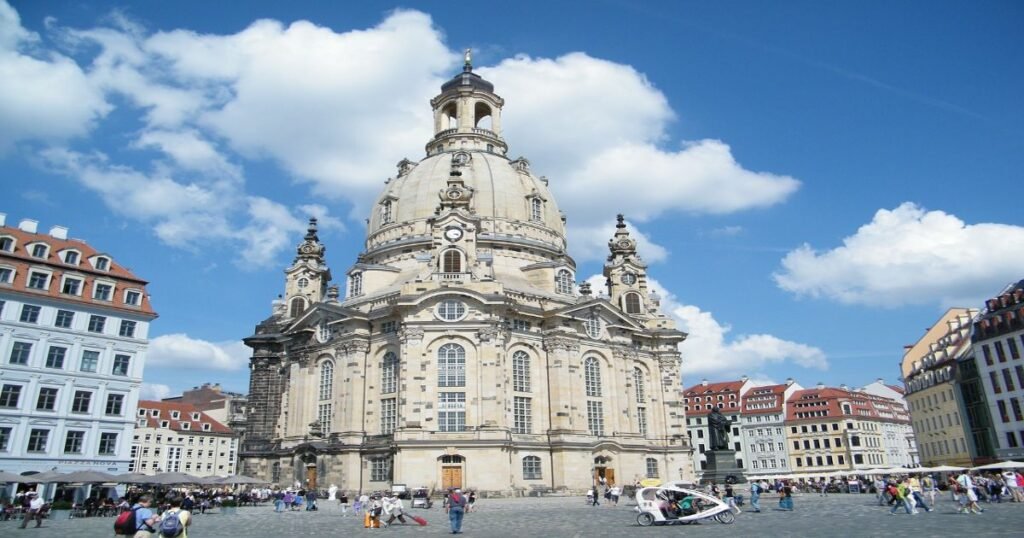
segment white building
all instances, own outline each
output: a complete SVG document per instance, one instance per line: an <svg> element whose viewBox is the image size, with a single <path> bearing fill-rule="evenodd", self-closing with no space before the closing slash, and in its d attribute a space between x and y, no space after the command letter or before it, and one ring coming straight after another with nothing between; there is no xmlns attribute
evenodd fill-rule
<svg viewBox="0 0 1024 538"><path fill-rule="evenodd" d="M972 339L976 364L988 404L997 444L996 455L997 459L1019 459L1024 457L1024 360L1021 355L1024 344L1024 279L1010 286L998 296L986 301L986 308L975 321L972 333Z"/></svg>
<svg viewBox="0 0 1024 538"><path fill-rule="evenodd" d="M500 126L504 101L467 61L463 72L444 84L433 101L434 133L420 162L401 160L395 177L387 180L368 223L366 249L347 270L345 299L331 279L314 221L285 274L284 299L244 342L253 348L245 445L241 457L244 473L288 485L298 480L309 487L332 483L349 490L387 489L393 482L439 488L457 486L507 494L538 490L585 491L599 479L624 485L644 478L677 479L692 476L680 391L680 343L686 337L661 310L634 240L620 214L604 269L607 296L595 297L587 284L576 285L576 264L568 252L565 221L545 178L534 175L526 158L509 159Z"/></svg>
<svg viewBox="0 0 1024 538"><path fill-rule="evenodd" d="M894 466L911 467L919 466L920 462L917 443L912 424L906 424L902 422L882 422L883 434L882 439L887 461ZM893 400L901 404L909 414L910 408L905 396L905 389L897 385L886 384L882 378L878 378L876 381L858 389L859 391Z"/></svg>
<svg viewBox="0 0 1024 538"><path fill-rule="evenodd" d="M115 261L112 256L79 240L67 239L67 229L55 225L47 234L37 233L37 221L23 220L18 227L5 226L5 216L0 214L0 409L0 468L9 472L96 470L107 472L127 472L131 432L146 355L149 322L155 318L143 280Z"/></svg>
<svg viewBox="0 0 1024 538"><path fill-rule="evenodd" d="M729 440L730 448L735 451L737 468L744 469L747 459L740 427L742 423L742 409L741 404L743 396L751 389L753 384L745 376L741 380L710 383L706 380L683 390L684 411L687 416L686 420L687 430L691 445L696 449L693 459L694 472L699 476L707 466L706 452L711 449L709 442L709 434L706 415L715 407L719 408L722 414L732 423Z"/></svg>
<svg viewBox="0 0 1024 538"><path fill-rule="evenodd" d="M741 404L741 415L740 440L747 463L747 472L751 475L766 473L781 473L790 472L788 446L785 424L786 412L786 403L792 394L804 388L790 378L783 384L751 387L743 396Z"/></svg>
<svg viewBox="0 0 1024 538"><path fill-rule="evenodd" d="M221 476L235 474L237 461L238 437L229 428L192 405L176 402L143 400L139 402L132 446L130 471L150 475L165 472L179 472L200 476Z"/></svg>

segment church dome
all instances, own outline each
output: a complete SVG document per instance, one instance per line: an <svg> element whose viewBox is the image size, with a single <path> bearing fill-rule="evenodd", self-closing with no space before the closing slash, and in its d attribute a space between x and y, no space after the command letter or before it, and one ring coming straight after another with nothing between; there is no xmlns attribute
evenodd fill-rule
<svg viewBox="0 0 1024 538"><path fill-rule="evenodd" d="M429 221L440 213L442 204L454 196L462 202L464 210L481 222L482 239L500 241L503 236L535 244L555 256L563 256L566 250L565 223L545 178L532 175L528 161L522 157L511 161L506 155L507 146L501 135L501 109L505 101L493 91L493 85L474 73L468 59L464 70L442 86L440 94L431 100L435 123L434 136L426 145L427 156L418 163L405 160L399 163L397 178L389 179L370 216L367 239L367 254L374 254L396 242L429 233Z"/></svg>

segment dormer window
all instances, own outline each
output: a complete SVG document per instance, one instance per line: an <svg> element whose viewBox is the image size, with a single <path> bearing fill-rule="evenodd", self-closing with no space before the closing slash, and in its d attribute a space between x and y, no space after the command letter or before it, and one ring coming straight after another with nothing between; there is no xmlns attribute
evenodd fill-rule
<svg viewBox="0 0 1024 538"><path fill-rule="evenodd" d="M391 223L393 220L393 208L394 204L393 200L388 199L381 203L381 223L382 225Z"/></svg>
<svg viewBox="0 0 1024 538"><path fill-rule="evenodd" d="M169 426L169 421L164 420L166 421L160 421L160 427L163 428L168 428Z"/></svg>
<svg viewBox="0 0 1024 538"><path fill-rule="evenodd" d="M208 423L203 423L202 425L202 429L204 432L208 432L211 431L211 425Z"/></svg>
<svg viewBox="0 0 1024 538"><path fill-rule="evenodd" d="M176 411L171 411L171 418L176 420L179 419L180 415L180 412L175 410Z"/></svg>
<svg viewBox="0 0 1024 538"><path fill-rule="evenodd" d="M141 292L136 290L126 290L124 300L125 305L139 306L141 303Z"/></svg>
<svg viewBox="0 0 1024 538"><path fill-rule="evenodd" d="M63 255L64 263L71 265L78 265L80 257L79 252L70 250L64 252Z"/></svg>
<svg viewBox="0 0 1024 538"><path fill-rule="evenodd" d="M13 252L15 244L14 238L8 236L0 237L0 251Z"/></svg>
<svg viewBox="0 0 1024 538"><path fill-rule="evenodd" d="M96 282L94 285L94 291L93 298L97 300L106 301L111 301L113 292L113 285L111 284Z"/></svg>
<svg viewBox="0 0 1024 538"><path fill-rule="evenodd" d="M363 277L362 273L353 273L350 278L350 291L349 296L352 297L362 295L363 291Z"/></svg>
<svg viewBox="0 0 1024 538"><path fill-rule="evenodd" d="M191 415L191 420L196 421L200 420L200 414L195 412L194 411Z"/></svg>
<svg viewBox="0 0 1024 538"><path fill-rule="evenodd" d="M156 409L150 411L150 413L152 417L157 418L160 416L160 411Z"/></svg>
<svg viewBox="0 0 1024 538"><path fill-rule="evenodd" d="M94 261L94 266L97 270L104 271L109 270L110 264L110 259L105 257L97 257Z"/></svg>
<svg viewBox="0 0 1024 538"><path fill-rule="evenodd" d="M32 246L31 251L31 255L36 258L46 259L48 252L48 246L44 244L39 243Z"/></svg>
<svg viewBox="0 0 1024 538"><path fill-rule="evenodd" d="M10 284L13 282L14 274L14 269L9 267L0 267L0 284Z"/></svg>
<svg viewBox="0 0 1024 538"><path fill-rule="evenodd" d="M65 276L61 287L61 293L67 295L72 295L77 296L81 295L83 281L81 279Z"/></svg>
<svg viewBox="0 0 1024 538"><path fill-rule="evenodd" d="M190 428L191 424L187 422L184 422L180 423L180 425L183 430L190 430Z"/></svg>
<svg viewBox="0 0 1024 538"><path fill-rule="evenodd" d="M532 221L539 222L543 220L543 201L539 198L532 198L530 201L531 212L530 213L530 220Z"/></svg>
<svg viewBox="0 0 1024 538"><path fill-rule="evenodd" d="M34 270L30 270L27 284L28 288L39 290L47 290L51 274Z"/></svg>

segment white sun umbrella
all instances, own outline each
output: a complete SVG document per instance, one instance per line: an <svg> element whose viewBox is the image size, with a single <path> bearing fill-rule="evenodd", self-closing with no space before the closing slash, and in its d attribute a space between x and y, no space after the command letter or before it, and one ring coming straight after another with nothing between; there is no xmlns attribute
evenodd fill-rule
<svg viewBox="0 0 1024 538"><path fill-rule="evenodd" d="M169 472L167 473L162 473L152 476L147 483L166 485L198 484L202 482L200 478L180 472Z"/></svg>
<svg viewBox="0 0 1024 538"><path fill-rule="evenodd" d="M55 480L58 482L65 483L81 483L83 484L117 482L118 478L116 476L97 471L88 470L78 471L65 474Z"/></svg>
<svg viewBox="0 0 1024 538"><path fill-rule="evenodd" d="M1011 469L1015 469L1024 468L1024 462L1009 460L1011 461L1000 462L981 466L973 467L972 470L988 470Z"/></svg>
<svg viewBox="0 0 1024 538"><path fill-rule="evenodd" d="M965 470L967 468L963 467L943 465L934 467L923 468L918 471L922 472L956 472Z"/></svg>
<svg viewBox="0 0 1024 538"><path fill-rule="evenodd" d="M25 477L12 473L0 471L0 484L15 482L19 483L24 482Z"/></svg>
<svg viewBox="0 0 1024 538"><path fill-rule="evenodd" d="M219 479L218 483L223 484L266 484L270 481L243 475L234 475Z"/></svg>

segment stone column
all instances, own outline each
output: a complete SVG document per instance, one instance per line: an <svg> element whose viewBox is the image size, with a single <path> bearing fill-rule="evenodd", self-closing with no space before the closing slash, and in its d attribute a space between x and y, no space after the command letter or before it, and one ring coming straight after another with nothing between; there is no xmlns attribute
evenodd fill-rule
<svg viewBox="0 0 1024 538"><path fill-rule="evenodd" d="M422 356L418 351L424 336L424 330L420 327L403 325L398 335L400 344L399 354L398 393L398 428L422 428L426 427L423 411L428 402L424 387L426 383L427 374L423 367Z"/></svg>
<svg viewBox="0 0 1024 538"><path fill-rule="evenodd" d="M507 387L498 387L504 381L505 345L508 339L508 331L495 326L481 329L478 333L478 340L481 344L478 349L478 373L477 394L479 401L477 408L477 417L479 426L486 428L511 427L507 419L506 406L507 402L500 396L508 393Z"/></svg>
<svg viewBox="0 0 1024 538"><path fill-rule="evenodd" d="M549 404L551 419L551 431L569 431L581 429L574 417L583 400L574 399L575 380L570 370L574 357L579 352L579 344L575 341L568 338L558 336L545 338L543 344L547 357ZM582 429L586 430L584 421Z"/></svg>
<svg viewBox="0 0 1024 538"><path fill-rule="evenodd" d="M338 373L343 373L342 394L334 399L339 404L339 409L335 411L335 422L337 430L343 438L345 443L360 443L365 432L366 396L367 353L369 349L368 340L358 339L340 342L334 350L338 359Z"/></svg>

